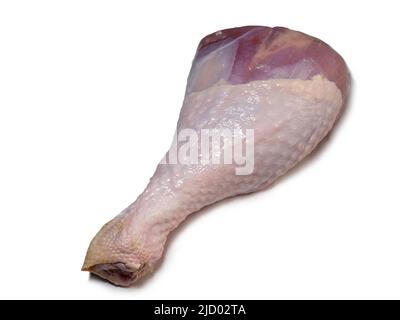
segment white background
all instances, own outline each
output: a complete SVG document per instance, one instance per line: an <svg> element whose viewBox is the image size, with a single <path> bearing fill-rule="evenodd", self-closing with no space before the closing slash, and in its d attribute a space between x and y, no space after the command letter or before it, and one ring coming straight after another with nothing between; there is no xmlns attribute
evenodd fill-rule
<svg viewBox="0 0 400 320"><path fill-rule="evenodd" d="M400 261L399 150L400 124L399 85L400 55L398 33L400 26L396 1L313 1L58 1L15 1L0 1L0 298L108 298L113 299L238 298L272 299L288 298L400 298ZM345 115L333 135L318 154L268 191L224 202L198 214L182 226L170 242L161 267L146 281L130 289L118 288L91 278L80 270L89 242L100 227L134 200L143 189L170 143L183 97L186 79L198 41L204 36L219 29L250 24L288 27L319 37L335 48L346 60L353 76L352 100Z"/></svg>

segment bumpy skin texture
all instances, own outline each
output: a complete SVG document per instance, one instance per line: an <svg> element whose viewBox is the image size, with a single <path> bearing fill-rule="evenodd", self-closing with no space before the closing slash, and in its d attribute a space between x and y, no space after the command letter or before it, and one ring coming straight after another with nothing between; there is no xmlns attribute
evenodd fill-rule
<svg viewBox="0 0 400 320"><path fill-rule="evenodd" d="M335 51L322 41L299 32L279 27L275 28L249 26L218 31L201 40L189 75L185 98L176 130L190 128L199 131L203 129L236 129L241 130L254 129L254 172L249 175L235 175L235 165L215 164L200 165L168 164L159 165L145 190L136 201L101 229L90 244L82 270L92 272L120 286L128 286L150 270L161 257L167 237L187 216L208 205L228 197L258 191L268 186L298 163L313 150L332 128L340 113L349 91L349 74L344 61Z"/></svg>

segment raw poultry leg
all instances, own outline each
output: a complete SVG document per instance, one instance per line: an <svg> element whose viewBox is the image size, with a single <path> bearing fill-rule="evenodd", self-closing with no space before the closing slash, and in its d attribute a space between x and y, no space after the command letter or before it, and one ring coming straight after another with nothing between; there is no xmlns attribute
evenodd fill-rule
<svg viewBox="0 0 400 320"><path fill-rule="evenodd" d="M344 60L330 47L322 41L302 33L279 27L274 28L250 26L218 31L202 39L197 50L187 84L186 93L178 123L175 142L157 168L147 187L137 200L102 228L91 242L82 270L92 272L117 285L128 286L149 271L161 257L168 235L189 215L204 207L228 197L258 191L268 186L298 163L313 150L332 128L342 109L349 91L349 75ZM222 138L225 142L222 148L213 149L211 144L202 149L199 137L210 131L214 133L228 133ZM229 159L229 153L223 153L234 147L239 148L241 155L246 154L245 162ZM187 137L196 134L198 139L187 141L178 138L183 131ZM228 140L229 132L234 133Z"/></svg>

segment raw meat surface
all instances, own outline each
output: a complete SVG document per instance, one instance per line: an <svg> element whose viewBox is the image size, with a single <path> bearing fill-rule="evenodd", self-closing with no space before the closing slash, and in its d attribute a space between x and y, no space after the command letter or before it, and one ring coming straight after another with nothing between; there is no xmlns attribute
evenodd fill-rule
<svg viewBox="0 0 400 320"><path fill-rule="evenodd" d="M169 234L189 215L214 202L237 195L258 191L268 186L298 163L313 150L332 128L342 109L349 91L349 75L343 59L325 43L302 33L283 28L254 27L250 26L219 31L206 37L200 42L189 77L185 98L177 126L177 132L189 128L200 134L201 129L234 129L246 136L246 129L254 129L254 169L251 174L237 175L236 164L168 164L160 163L146 188L136 201L103 227L91 242L82 270L92 272L117 285L128 286L150 270L162 256L165 243ZM199 159L204 156L199 149Z"/></svg>

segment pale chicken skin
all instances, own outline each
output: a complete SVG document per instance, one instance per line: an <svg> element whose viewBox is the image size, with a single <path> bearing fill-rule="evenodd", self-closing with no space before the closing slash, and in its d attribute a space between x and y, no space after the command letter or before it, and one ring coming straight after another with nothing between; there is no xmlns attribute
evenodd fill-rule
<svg viewBox="0 0 400 320"><path fill-rule="evenodd" d="M188 80L186 93L177 127L177 132L187 128L199 133L203 129L221 130L225 129L238 130L246 138L246 128L254 131L254 145L253 170L248 174L237 174L237 164L204 164L160 163L146 188L136 201L103 227L91 242L82 269L93 273L117 285L129 286L153 268L162 256L167 237L187 216L211 204L226 198L261 190L267 187L311 153L332 128L343 109L349 90L349 74L344 60L330 47L322 41L304 34L284 28L250 26L219 31L206 37L200 42ZM173 152L170 148L167 157Z"/></svg>

